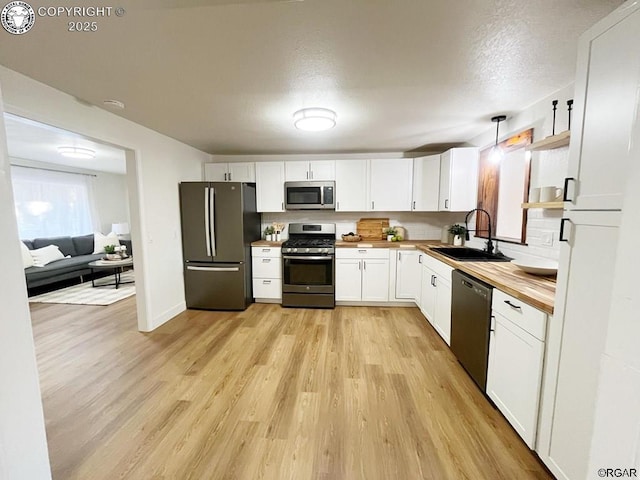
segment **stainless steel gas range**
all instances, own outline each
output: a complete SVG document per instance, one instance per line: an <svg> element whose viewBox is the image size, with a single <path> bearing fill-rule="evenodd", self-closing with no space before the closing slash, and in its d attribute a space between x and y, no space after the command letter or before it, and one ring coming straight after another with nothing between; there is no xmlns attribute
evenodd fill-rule
<svg viewBox="0 0 640 480"><path fill-rule="evenodd" d="M282 302L283 307L302 307L335 308L335 224L311 224L297 223L289 225L289 239L282 244L283 269Z"/></svg>

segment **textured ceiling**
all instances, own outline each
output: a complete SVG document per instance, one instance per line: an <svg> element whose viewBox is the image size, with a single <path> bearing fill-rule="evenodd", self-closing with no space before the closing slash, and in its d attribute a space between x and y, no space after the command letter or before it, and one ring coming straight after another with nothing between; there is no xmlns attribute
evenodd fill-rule
<svg viewBox="0 0 640 480"><path fill-rule="evenodd" d="M261 0L176 1L127 0L120 4L127 10L123 17L97 18L98 32L67 32L67 18L38 18L32 31L17 37L0 30L0 63L100 107L104 99L119 99L127 105L126 110L113 112L210 153L270 153L404 151L430 145L463 142L493 126L489 119L493 114L517 112L574 80L577 39L582 32L622 3L618 0L533 0L528 2L500 0L321 0L287 1ZM293 111L314 105L337 111L339 124L328 132L312 133L295 130L292 123Z"/></svg>

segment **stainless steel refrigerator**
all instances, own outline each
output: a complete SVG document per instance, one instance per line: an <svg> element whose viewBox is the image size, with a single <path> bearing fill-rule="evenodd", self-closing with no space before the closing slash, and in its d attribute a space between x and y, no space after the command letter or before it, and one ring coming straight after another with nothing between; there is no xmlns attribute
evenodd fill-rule
<svg viewBox="0 0 640 480"><path fill-rule="evenodd" d="M253 301L251 276L250 243L261 238L260 214L256 212L256 193L255 184L231 182L183 182L179 184L186 306L190 308L216 310L244 310Z"/></svg>

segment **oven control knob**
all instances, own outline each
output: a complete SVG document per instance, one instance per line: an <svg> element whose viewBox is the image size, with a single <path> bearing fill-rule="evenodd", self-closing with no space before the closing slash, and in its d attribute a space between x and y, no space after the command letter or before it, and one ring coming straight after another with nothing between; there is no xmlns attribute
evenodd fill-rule
<svg viewBox="0 0 640 480"><path fill-rule="evenodd" d="M310 252L310 249L308 248L307 247L305 251L306 253Z"/></svg>
<svg viewBox="0 0 640 480"><path fill-rule="evenodd" d="M327 248L323 248L322 251L322 253L327 253L328 251L328 249Z"/></svg>
<svg viewBox="0 0 640 480"><path fill-rule="evenodd" d="M295 253L299 250L296 248L294 248L293 251Z"/></svg>

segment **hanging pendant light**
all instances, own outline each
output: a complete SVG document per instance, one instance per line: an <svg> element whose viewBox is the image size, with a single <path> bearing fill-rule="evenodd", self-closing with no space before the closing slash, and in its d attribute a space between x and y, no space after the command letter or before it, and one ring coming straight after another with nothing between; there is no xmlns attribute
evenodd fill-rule
<svg viewBox="0 0 640 480"><path fill-rule="evenodd" d="M502 149L498 146L499 130L499 126L500 122L506 120L507 117L504 115L498 115L491 118L491 121L496 123L496 135L495 144L490 154L490 158L493 163L498 163L501 161L503 154Z"/></svg>

